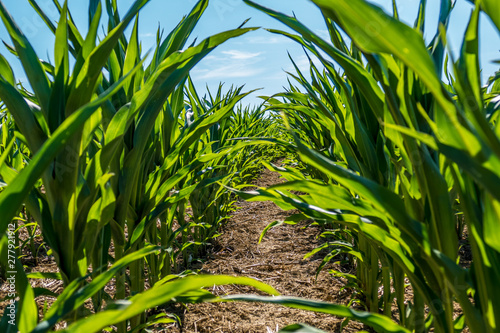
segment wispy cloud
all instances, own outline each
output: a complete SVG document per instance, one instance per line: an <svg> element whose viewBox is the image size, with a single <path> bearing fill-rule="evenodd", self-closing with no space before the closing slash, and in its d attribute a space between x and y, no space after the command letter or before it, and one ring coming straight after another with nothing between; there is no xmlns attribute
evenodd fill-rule
<svg viewBox="0 0 500 333"><path fill-rule="evenodd" d="M262 70L260 69L253 68L231 64L232 65L218 67L213 69L196 69L192 70L192 76L198 80L203 79L212 79L237 78L250 77L262 73Z"/></svg>
<svg viewBox="0 0 500 333"><path fill-rule="evenodd" d="M249 36L245 38L245 41L250 44L275 44L291 42L292 41L288 38L283 36L278 36L269 34L268 36Z"/></svg>
<svg viewBox="0 0 500 333"><path fill-rule="evenodd" d="M155 34L150 32L151 33L145 33L139 34L139 37L144 38L150 38L155 36Z"/></svg>
<svg viewBox="0 0 500 333"><path fill-rule="evenodd" d="M191 72L193 79L200 80L214 79L223 80L229 78L237 78L252 77L262 73L264 71L263 66L257 66L258 63L265 59L262 56L263 52L251 52L238 50L234 50L223 51L217 54L213 54L207 57L196 67Z"/></svg>
<svg viewBox="0 0 500 333"><path fill-rule="evenodd" d="M279 81L286 82L287 75L285 71L283 70L280 71L271 73L266 76L265 75L262 79L266 81L272 80L273 81Z"/></svg>
<svg viewBox="0 0 500 333"><path fill-rule="evenodd" d="M223 54L230 56L231 59L240 60L245 60L255 58L262 54L262 52L259 52L255 53L242 51L236 50L231 50L227 51L222 51Z"/></svg>

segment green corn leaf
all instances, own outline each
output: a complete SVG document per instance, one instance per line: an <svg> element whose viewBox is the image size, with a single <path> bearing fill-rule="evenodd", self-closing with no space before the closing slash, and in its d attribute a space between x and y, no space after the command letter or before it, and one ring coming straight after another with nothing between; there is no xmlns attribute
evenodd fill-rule
<svg viewBox="0 0 500 333"><path fill-rule="evenodd" d="M5 162L9 156L10 153L15 143L15 138L11 138L8 144L4 146L4 150L0 156L0 168L2 172L3 173L4 173L7 168ZM5 174L3 174L2 174L3 181L9 182L8 176L7 178ZM14 178L15 176L15 172L13 176Z"/></svg>
<svg viewBox="0 0 500 333"><path fill-rule="evenodd" d="M500 156L500 141L491 128L483 113L483 97L481 89L481 82L479 58L479 7L476 7L472 14L466 31L459 61L455 67L455 71L457 79L455 86L458 96L463 102L465 110L471 114L469 118L474 124L474 126L484 141L488 143L487 149L491 149L495 152L497 156Z"/></svg>
<svg viewBox="0 0 500 333"><path fill-rule="evenodd" d="M423 229L421 224L409 217L405 211L403 203L398 203L401 199L392 192L367 179L359 176L337 165L323 156L305 146L298 141L296 141L302 158L305 162L310 163L319 169L335 178L338 182L351 189L363 197L366 197L381 213L386 213L394 219L407 233L412 238L419 244L426 253L430 253L430 245L428 242L428 236L425 229Z"/></svg>
<svg viewBox="0 0 500 333"><path fill-rule="evenodd" d="M482 0L481 3L481 7L486 14L488 15L499 31L500 31L500 4L498 1L494 0Z"/></svg>
<svg viewBox="0 0 500 333"><path fill-rule="evenodd" d="M84 59L84 62L80 70L73 74L71 81L71 90L68 97L66 112L68 116L71 113L76 110L90 100L94 91L95 84L102 73L102 68L107 62L116 44L122 35L124 31L132 19L136 16L139 11L149 0L136 0L131 7L123 19L104 39L97 47L92 50L88 57Z"/></svg>
<svg viewBox="0 0 500 333"><path fill-rule="evenodd" d="M411 28L388 15L383 12L383 10L362 0L357 0L350 2L342 0L331 1L321 0L314 0L315 3L323 9L326 13L339 18L342 26L354 40L362 50L368 53L388 53L393 54L401 59L409 59L410 56L415 62L407 65L422 76L422 80L427 80L432 87L439 90L441 84L435 73L436 71L434 65L420 34Z"/></svg>
<svg viewBox="0 0 500 333"><path fill-rule="evenodd" d="M442 110L435 113L441 116L448 126L452 126L454 130L448 132L447 143L456 146L465 147L473 154L477 153L477 148L481 146L476 138L460 122L460 117L456 112L456 108L449 95L444 91L433 61L427 50L421 35L411 28L384 13L382 9L363 0L348 1L344 0L337 0L332 2L324 0L313 0L329 16L338 18L339 23L353 39L360 48L367 53L387 53L392 54L402 61L417 74L422 81L432 93ZM363 23L370 22L370 24Z"/></svg>
<svg viewBox="0 0 500 333"><path fill-rule="evenodd" d="M97 98L79 109L62 123L53 134L40 148L37 154L35 154L30 162L9 185L0 195L0 210L2 213L0 216L0 234L4 233L8 224L13 217L28 194L47 166L52 162L54 157L62 150L65 144L70 137L81 128L84 123L99 107L106 100L120 88L133 72L132 71L118 81ZM138 70L139 64L134 70Z"/></svg>
<svg viewBox="0 0 500 333"><path fill-rule="evenodd" d="M81 281L76 280L66 287L63 292L58 298L47 313L43 321L37 325L35 329L31 332L46 332L60 319L69 313L79 308L88 299L104 287L115 274L129 265L130 263L140 259L147 255L157 251L161 248L157 246L147 246L124 257L119 260L112 266L104 272L100 273L92 282L81 288L78 287Z"/></svg>
<svg viewBox="0 0 500 333"><path fill-rule="evenodd" d="M439 151L455 162L464 170L469 174L484 188L497 200L500 200L500 187L496 184L500 184L500 176L496 173L486 168L478 161L472 158L461 150L455 148L438 142ZM494 159L494 156L490 157Z"/></svg>
<svg viewBox="0 0 500 333"><path fill-rule="evenodd" d="M110 178L114 176L114 174L105 174L98 180L98 184L100 188L101 196L92 206L88 214L87 220L89 222L93 220L98 222L99 228L101 228L112 219L114 215L115 203L115 196L108 182L109 182Z"/></svg>
<svg viewBox="0 0 500 333"><path fill-rule="evenodd" d="M14 73L8 62L2 54L0 54L0 75L11 85L15 87L16 84L15 79Z"/></svg>
<svg viewBox="0 0 500 333"><path fill-rule="evenodd" d="M69 41L71 42L72 46L69 47L69 50L74 57L76 57L81 50L81 48L84 42L84 40L75 24L75 22L72 17L71 13L68 10L68 29L69 27L68 33ZM59 9L60 13L63 9Z"/></svg>
<svg viewBox="0 0 500 333"><path fill-rule="evenodd" d="M29 103L16 88L15 85L12 85L5 80L3 76L0 76L0 98L8 108L10 113L12 114L20 131L26 138L29 147L32 153L36 153L40 148L46 139L45 133L41 130L34 113L31 107L33 103ZM37 106L33 105L34 109Z"/></svg>
<svg viewBox="0 0 500 333"><path fill-rule="evenodd" d="M484 208L484 240L486 244L487 244L496 251L500 254L500 200L491 196L487 194L485 197Z"/></svg>
<svg viewBox="0 0 500 333"><path fill-rule="evenodd" d="M268 285L250 278L240 277L234 277L219 275L211 276L190 276L162 284L130 298L128 302L122 304L119 309L114 309L106 310L72 324L62 332L98 332L103 328L108 326L125 320L139 314L145 310L153 307L161 305L179 296L182 296L189 292L202 288L216 285L235 284L252 286L264 292L274 295L278 295L277 291Z"/></svg>
<svg viewBox="0 0 500 333"><path fill-rule="evenodd" d="M43 114L47 117L49 110L50 87L48 78L39 59L29 41L16 24L6 9L2 2L0 2L0 16L8 32L15 47L15 50L22 64L27 77L38 99Z"/></svg>
<svg viewBox="0 0 500 333"><path fill-rule="evenodd" d="M440 28L442 27L447 28L453 6L452 1L450 0L440 0L440 6L439 19L436 32L433 39L430 44L432 46L431 53L437 69L443 68L443 64L443 60L445 53L446 42L441 38L441 33ZM440 70L436 73L440 79L442 74ZM447 68L446 65L444 68Z"/></svg>
<svg viewBox="0 0 500 333"><path fill-rule="evenodd" d="M35 273L29 273L27 274L27 278L32 279L51 279L62 280L62 277L60 273L39 272L38 272L33 272Z"/></svg>
<svg viewBox="0 0 500 333"><path fill-rule="evenodd" d="M86 58L91 54L94 49L96 45L96 41L99 24L102 13L102 9L101 2L99 1L94 14L92 17L92 20L89 26L89 29L86 36L82 46L81 54L78 58L75 66L75 70L79 70L83 64Z"/></svg>
<svg viewBox="0 0 500 333"><path fill-rule="evenodd" d="M326 331L321 330L305 324L294 324L284 327L277 332L280 333L291 332L300 333L326 333Z"/></svg>
<svg viewBox="0 0 500 333"><path fill-rule="evenodd" d="M485 321L481 319L481 315L477 308L473 307L471 302L467 295L467 290L472 284L471 277L466 270L460 267L449 258L445 256L437 250L433 250L433 254L440 266L444 271L451 288L455 293L466 317L468 324L473 330L478 332L486 330Z"/></svg>
<svg viewBox="0 0 500 333"><path fill-rule="evenodd" d="M57 128L64 118L65 101L66 99L65 88L69 75L69 63L67 17L68 11L67 0L64 4L55 34L56 39L54 49L55 64L54 73L55 79L52 88L52 92L50 98L50 110L48 114L48 123L50 131L52 132Z"/></svg>
<svg viewBox="0 0 500 333"><path fill-rule="evenodd" d="M209 184L214 183L221 179L223 177L218 177L214 179L205 180L201 183L195 186L185 187L182 189L182 193L180 192L173 197L169 195L169 191L177 184L191 174L205 163L220 156L219 154L210 154L210 156L205 156L204 161L196 160L179 170L171 177L162 183L161 187L157 188L153 187L150 191L152 197L150 197L150 206L149 206L143 210L152 212L146 217L136 226L130 239L130 244L136 243L144 233L144 232L156 219L159 214L159 207L162 210L176 202L188 196L198 187L208 186Z"/></svg>
<svg viewBox="0 0 500 333"><path fill-rule="evenodd" d="M95 15L99 15L99 16L101 15L96 13L99 11L100 11L101 3L101 1L99 0L90 0L89 2L88 11L89 23L89 27L91 26Z"/></svg>
<svg viewBox="0 0 500 333"><path fill-rule="evenodd" d="M68 47L68 34L67 23L68 7L67 0L64 3L63 7L56 31L55 32L55 41L54 52L55 68L56 76L59 71L64 71L69 76L69 70Z"/></svg>
<svg viewBox="0 0 500 333"><path fill-rule="evenodd" d="M172 54L172 53L182 49L187 41L197 23L208 6L209 0L199 0L185 19L182 20L170 33L157 50L156 59L157 65L164 59Z"/></svg>
<svg viewBox="0 0 500 333"><path fill-rule="evenodd" d="M152 319L148 318L147 322L141 325L136 326L130 333L133 333L140 332L146 328L147 328L154 325L163 324L167 324L174 323L179 324L179 320L176 318L172 318L166 317L170 314L160 314L152 317L154 318Z"/></svg>
<svg viewBox="0 0 500 333"><path fill-rule="evenodd" d="M109 56L108 60L108 64L109 78L111 83L114 82L120 78L121 72L120 62L118 58L118 56L115 50L112 50Z"/></svg>
<svg viewBox="0 0 500 333"><path fill-rule="evenodd" d="M139 36L138 29L139 21L139 17L137 14L136 18L128 46L126 51L125 58L123 66L123 73L126 73L130 71L140 59L140 48L138 36ZM129 88L132 83L132 87L134 82L130 81L124 86L125 92L129 93Z"/></svg>
<svg viewBox="0 0 500 333"><path fill-rule="evenodd" d="M32 0L27 0L40 17L46 24L55 35L56 27L52 22L50 19L40 7L37 2L38 1Z"/></svg>
<svg viewBox="0 0 500 333"><path fill-rule="evenodd" d="M426 5L427 1L425 0L421 0L419 6L419 12L414 24L415 29L419 30L423 35L424 33L425 23L425 19ZM398 19L398 15L394 15L395 18ZM393 1L393 6L395 6L395 1Z"/></svg>

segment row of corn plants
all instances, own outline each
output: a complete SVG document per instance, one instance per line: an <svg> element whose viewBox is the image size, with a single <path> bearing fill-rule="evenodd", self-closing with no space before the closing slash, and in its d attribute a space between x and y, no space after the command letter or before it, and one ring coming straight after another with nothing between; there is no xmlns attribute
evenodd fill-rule
<svg viewBox="0 0 500 333"><path fill-rule="evenodd" d="M395 1L392 16L366 1L312 0L320 9L329 32L329 40L324 40L296 19L249 1L245 2L287 25L294 33L271 29L270 32L283 35L299 43L322 64L320 69L311 60L309 76L298 70L289 74L297 84L267 100L268 109L282 114L284 125L295 140L285 146L299 155L303 168L278 168L268 164L271 170L280 172L289 182L250 192L238 192L248 200L272 200L285 209L298 209L302 214L283 222L291 223L301 218L311 218L325 227L330 240L322 247L330 250L322 265L341 253L356 264L356 276L342 275L355 283L361 294L360 299L367 313L359 312L348 307L302 299L231 296L227 299L263 301L328 313L360 321L382 332L456 332L468 327L470 332L499 332L500 306L497 299L500 261L500 198L497 193L500 186L499 75L493 76L482 86L479 59L479 19L482 11L500 32L499 7L496 1L476 1L468 22L461 50L457 59L447 50L446 31L453 5L449 0L440 1L439 27L430 43L423 41L426 1L421 1L414 27L400 22ZM459 265L458 245L465 228L473 259L471 268ZM412 301L404 301L408 282L413 290ZM461 313L454 313L455 302L461 307ZM392 316L392 306L397 306L397 317Z"/></svg>
<svg viewBox="0 0 500 333"><path fill-rule="evenodd" d="M234 209L235 195L226 189L245 184L256 176L261 167L260 161L266 159L272 159L274 155L268 151L264 152L262 147L245 147L240 149L234 149L234 153L221 155L207 164L200 178L202 182L207 182L211 179L218 179L220 183L213 183L208 186L195 190L190 197L190 202L192 210L192 218L195 225L195 239L206 240L214 238L217 234L219 227L225 223ZM213 125L199 141L197 146L192 153L197 155L201 151L208 153L216 152L225 147L234 147L245 137L259 137L270 133L271 121L259 107L252 108L248 106L244 107L240 104L234 109L228 117ZM241 92L243 87L236 88L230 87L227 93L223 93L223 84L219 85L217 91L213 96L209 90L208 95L201 99L191 82L187 94L189 99L190 113L193 120L210 111L225 108L230 101ZM197 247L203 251L205 246Z"/></svg>
<svg viewBox="0 0 500 333"><path fill-rule="evenodd" d="M59 274L24 274L20 260L13 260L17 275L17 325L10 325L5 314L0 324L3 331L46 332L62 319L69 323L68 331L96 331L113 325L120 333L174 320L163 315L146 318L145 310L173 299L212 299L201 287L221 283L247 283L275 295L274 289L246 278L190 276L178 279L168 274L178 272L177 257L187 262L214 237L230 210L231 195L224 190L255 172L254 158L276 151L252 147L255 142L279 144L302 158L302 169L267 167L280 172L289 182L241 195L251 200L272 200L285 209L298 208L302 213L289 219L312 218L340 239L324 245L332 249L323 264L341 252L351 257L357 267L355 280L368 314L344 306L288 297L227 296L221 300L263 301L334 314L367 323L379 331L402 332L450 332L468 327L473 332L498 332L498 300L494 298L498 274L499 171L498 76L481 87L478 57L478 22L481 9L500 27L494 1L477 1L469 23L459 60L446 53L446 27L452 8L451 1L441 0L440 26L428 48L423 40L426 1L422 1L414 28L399 22L396 5L392 17L364 1L314 1L322 11L331 39L325 42L297 20L247 1L253 6L283 22L299 34L273 30L300 43L323 64L324 70L311 65L310 80L298 70L294 77L299 85L268 100L268 109L282 112L283 122L293 142L285 142L275 119L258 110L235 108L236 103L244 97L240 88L200 99L188 77L189 69L220 43L254 29L239 28L209 38L185 49L185 44L208 2L201 0L165 39L159 31L152 61L145 67L138 36L138 11L149 1L136 1L122 20L115 1L105 1L108 18L108 34L98 43L97 32L102 12L100 1L89 1L89 30L85 39L78 31L66 6L53 1L61 15L57 24L51 22L34 1L29 1L56 35L55 64L41 61L0 1L0 14L14 44L8 48L21 60L33 92L16 83L13 72L4 57L0 57L0 91L2 122L0 217L2 268L9 267L11 245L5 233L12 223L36 221L59 266ZM47 291L31 289L28 278L59 278L66 288L39 322L34 296ZM474 260L470 269L458 266L458 241L465 224ZM414 291L413 302L403 302L407 279ZM115 295L107 295L102 288L114 277ZM394 298L398 309L398 325L390 318ZM463 313L455 319L453 303L458 302ZM135 19L129 40L122 32ZM91 297L94 315L82 306ZM353 43L348 46L339 30L343 30ZM192 211L191 219L185 219L188 206ZM444 67L448 84L440 78ZM295 325L287 331L305 329ZM76 60L70 71L70 56ZM454 71L448 75L448 62Z"/></svg>
<svg viewBox="0 0 500 333"><path fill-rule="evenodd" d="M0 326L2 332L47 332L63 319L68 325L67 332L98 331L111 327L118 332L139 331L151 325L171 323L174 319L163 314L147 317L145 311L176 298L190 300L214 298L200 288L216 284L243 283L277 294L271 287L250 279L219 276L190 276L180 279L170 274L179 272L177 257L189 258L197 253L189 250L207 242L215 233L229 209L231 199L220 184L235 186L230 174L234 168L244 171L251 167L241 155L239 163L226 168L221 164L239 153L234 142L224 140L235 137L228 119L235 113L236 104L247 94L236 88L225 95L220 93L208 103L200 102L188 77L191 68L221 43L256 29L241 27L212 36L198 43L186 46L189 37L208 4L208 0L200 0L166 37L158 30L156 47L147 66L148 54L143 54L138 36L139 12L149 1L136 0L122 18L119 13L116 0L106 0L107 28L105 36L97 35L104 10L101 1L89 1L88 33L83 37L73 20L67 2L52 1L61 15L57 23L51 21L34 0L29 2L55 35L54 63L41 60L1 1L0 16L13 44L7 47L21 62L31 89L25 89L17 80L6 58L0 55L0 88L2 136L0 172L1 182L0 203L1 265L4 273L15 270L17 295L9 295L4 301L15 304L15 323L5 310ZM20 260L11 257L10 225L23 223L39 227L58 267L58 273L25 273ZM34 278L62 280L64 288L59 296L46 289L33 289L28 281ZM35 297L41 295L57 296L56 300L39 319ZM193 209L193 221L186 221L186 208L189 204ZM113 280L114 294L109 294L103 290ZM125 36L124 31L133 22L131 36ZM92 300L92 311L83 306L88 299Z"/></svg>

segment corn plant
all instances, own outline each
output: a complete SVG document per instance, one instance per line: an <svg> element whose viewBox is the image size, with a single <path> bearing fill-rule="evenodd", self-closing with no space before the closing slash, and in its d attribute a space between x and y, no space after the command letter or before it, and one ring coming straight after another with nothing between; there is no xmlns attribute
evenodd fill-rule
<svg viewBox="0 0 500 333"><path fill-rule="evenodd" d="M480 82L478 56L478 21L480 9L489 15L498 28L498 18L493 15L496 5L491 1L477 2L468 25L460 57L457 61L451 61L454 68L452 85L441 82L441 72L447 61L444 57L446 44L445 29L452 7L449 1L441 1L440 29L428 48L422 38L425 2L421 3L419 16L413 28L399 22L396 5L393 16L387 15L379 8L364 1L318 1L330 33L330 42L325 41L295 19L250 2L246 2L281 21L296 31L299 35L273 30L300 43L320 59L325 69L324 75L312 66L312 84L302 77L298 79L308 95L292 91L285 94L290 103L280 103L271 99L271 108L284 110L286 127L303 126L304 120L288 116L292 112L299 111L321 128L320 136L327 128L333 140L333 147L314 147L294 132L296 148L302 161L324 174L321 180L293 178L293 172L286 170L281 172L293 181L257 193L241 194L252 200L273 200L285 208L298 208L309 218L342 224L358 233L358 247L365 253L364 260L368 259L366 273L374 272L372 276L362 276L365 289L376 286L380 260L383 277L385 312L389 316L387 304L393 303L388 290L390 280L395 288L401 326L382 327L376 314L367 315L362 320L345 308L331 305L330 313L358 319L382 331L426 331L431 327L440 332L451 332L462 329L465 323L473 332L497 332L498 307L491 293L496 287L491 281L498 279L497 258L496 221L498 217L495 194L499 183L497 163L499 139L496 120L491 117L498 106L489 102L496 99L497 76L490 81L491 88L482 88ZM474 263L470 270L457 265L457 224L454 202L459 203L458 209L463 210L472 248ZM326 312L328 305L287 299L269 301ZM405 277L409 279L415 295L413 304L403 305ZM453 315L453 300L460 304L464 314L455 319ZM353 44L349 48L343 40L339 28L347 33ZM342 67L344 73L336 73L332 60ZM289 190L300 190L308 195L297 196ZM378 313L378 304L368 308ZM376 301L372 290L364 290ZM429 307L429 315L425 315L424 308Z"/></svg>
<svg viewBox="0 0 500 333"><path fill-rule="evenodd" d="M13 71L2 56L0 97L19 129L19 136L30 151L30 163L22 167L12 163L2 163L1 177L7 185L0 195L1 229L3 234L8 224L24 203L31 215L41 226L44 238L54 254L64 284L69 294L82 287L92 264L92 279L105 283L112 277L101 278L100 270L112 261L121 268L112 270L116 280L116 300L125 299L125 267L130 269L130 290L133 295L144 291L143 256L153 254L151 248L143 254L144 230L166 210L194 190L196 183L175 197L169 191L181 180L214 156L202 156L176 170L179 160L197 138L224 115L224 111L204 117L177 136L179 131L175 123L177 118L168 117L168 106L179 94L174 94L194 65L218 45L228 39L253 30L253 28L237 29L215 35L180 52L209 2L201 0L164 40L159 33L157 48L148 67L143 67L144 60L138 40L138 11L149 1L136 1L121 20L115 1L106 1L108 16L108 32L102 41L97 42L97 32L102 12L101 1L90 1L89 6L89 29L85 39L79 32L65 3L53 2L61 14L57 25L51 22L34 0L30 2L56 36L54 65L40 60L26 38L0 1L0 14L13 43L9 48L21 61L33 91L29 96L17 88ZM22 331L45 331L64 317L74 321L83 314L83 300L93 296L95 311L101 310L103 291L90 288L92 292L83 292L79 302L68 301L66 296L58 298L64 311L55 310L47 314L46 320L37 325L36 305L26 293L33 294L25 277L20 282L21 302L18 307L21 319L19 324ZM130 320L131 327L137 327L145 321L141 308ZM125 29L135 19L130 42L122 35ZM170 142L160 142L158 136L176 138ZM2 154L5 161L12 148L10 144ZM107 256L112 241L115 258ZM118 331L126 331L126 322L118 324ZM155 151L159 142L165 144L162 152ZM69 56L75 57L73 68L69 69ZM160 120L158 116L163 110L165 117ZM43 190L38 182L41 177Z"/></svg>
<svg viewBox="0 0 500 333"><path fill-rule="evenodd" d="M192 217L195 227L193 237L196 243L194 251L202 250L205 246L201 243L216 237L220 226L224 224L233 210L234 196L225 186L233 186L240 185L244 181L239 175L245 173L250 165L257 162L253 156L249 156L244 152L236 150L230 153L224 154L211 161L198 177L201 181L206 182L217 179L218 183L195 190L189 199L192 210ZM231 101L240 94L243 87L231 88L224 94L222 90L224 85L220 84L215 96L208 90L208 97L200 98L191 81L187 92L189 99L190 114L194 121L205 114L215 112L226 107L231 103L231 111L210 128L200 140L192 153L198 153L202 151L206 153L213 153L223 150L225 151L236 144L235 137L236 132L235 121L236 107Z"/></svg>

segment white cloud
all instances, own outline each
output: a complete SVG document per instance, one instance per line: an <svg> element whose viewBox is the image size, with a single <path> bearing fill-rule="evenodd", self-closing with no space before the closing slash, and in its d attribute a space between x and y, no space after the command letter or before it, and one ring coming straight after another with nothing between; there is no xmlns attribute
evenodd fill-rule
<svg viewBox="0 0 500 333"><path fill-rule="evenodd" d="M292 42L290 39L284 36L273 35L269 34L268 36L249 36L245 38L245 41L250 44L276 44L283 43Z"/></svg>
<svg viewBox="0 0 500 333"><path fill-rule="evenodd" d="M155 34L153 33L143 33L138 35L140 36L138 37L145 38L150 38L155 36Z"/></svg>
<svg viewBox="0 0 500 333"><path fill-rule="evenodd" d="M249 52L242 51L236 50L230 50L228 51L222 51L223 54L228 55L229 55L231 59L240 60L245 60L255 58L262 54L262 52L253 53Z"/></svg>
<svg viewBox="0 0 500 333"><path fill-rule="evenodd" d="M203 58L205 61L210 60L214 60L218 59L216 56L212 55L208 55Z"/></svg>
<svg viewBox="0 0 500 333"><path fill-rule="evenodd" d="M285 71L283 70L277 72L271 73L268 75L261 78L266 81L272 80L270 81L280 81L286 84L287 75Z"/></svg>
<svg viewBox="0 0 500 333"><path fill-rule="evenodd" d="M217 54L212 54L204 59L200 64L191 71L192 78L198 80L214 79L223 80L229 78L235 78L252 77L262 73L264 71L263 66L255 66L265 58L261 56L264 52L251 52L238 50L234 50L222 51Z"/></svg>
<svg viewBox="0 0 500 333"><path fill-rule="evenodd" d="M246 66L242 66L235 64L230 64L230 65L218 67L213 69L194 69L190 72L194 79L198 80L207 79L213 79L234 78L251 77L262 73L262 70Z"/></svg>

